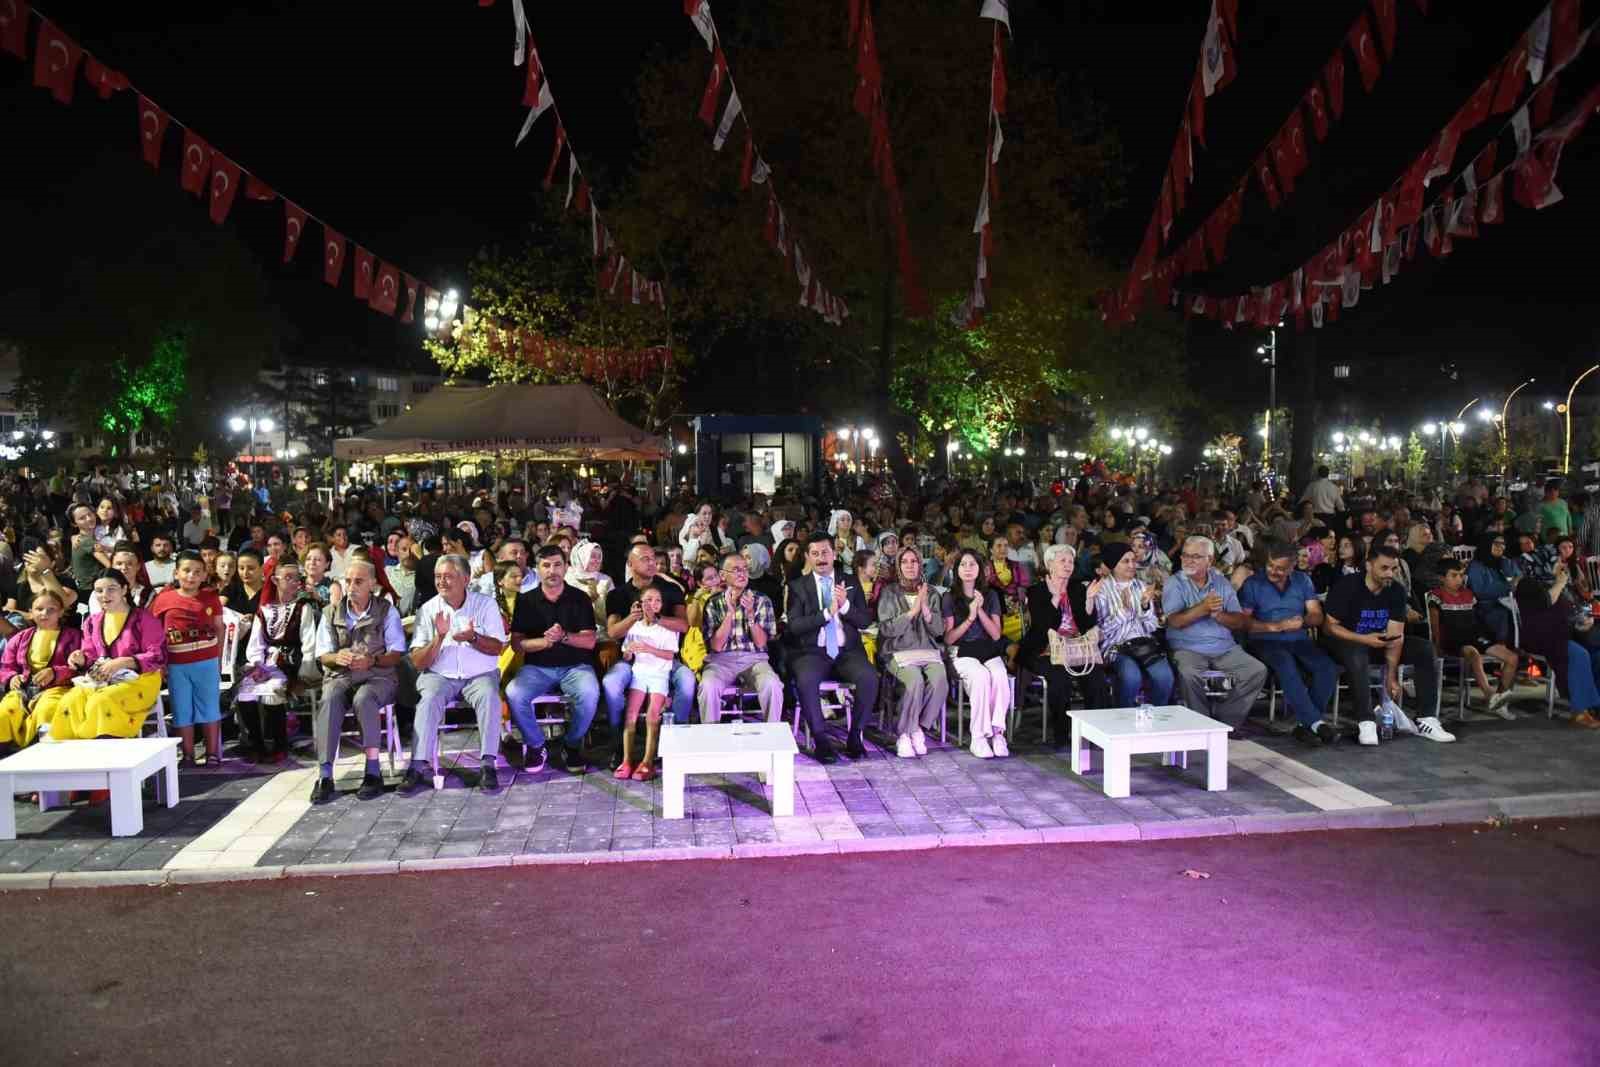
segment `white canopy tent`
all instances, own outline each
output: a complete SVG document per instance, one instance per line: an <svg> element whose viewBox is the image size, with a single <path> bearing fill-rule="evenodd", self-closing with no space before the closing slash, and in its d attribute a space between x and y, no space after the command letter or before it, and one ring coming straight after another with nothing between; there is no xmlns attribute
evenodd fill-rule
<svg viewBox="0 0 1600 1067"><path fill-rule="evenodd" d="M500 384L491 386L444 385L418 399L408 411L383 423L366 435L335 441L334 454L337 461L394 464L421 464L444 460L507 459L525 461L655 461L666 456L666 441L623 420L590 387L583 385Z"/></svg>

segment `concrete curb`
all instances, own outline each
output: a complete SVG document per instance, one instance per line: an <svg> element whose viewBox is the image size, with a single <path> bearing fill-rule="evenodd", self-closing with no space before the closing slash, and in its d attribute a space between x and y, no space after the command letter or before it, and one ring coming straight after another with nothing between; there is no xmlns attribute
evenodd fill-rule
<svg viewBox="0 0 1600 1067"><path fill-rule="evenodd" d="M339 877L537 866L578 866L640 862L776 858L795 856L931 850L938 848L1169 840L1333 830L1367 830L1463 826L1508 820L1556 819L1600 816L1600 791L1551 793L1495 799L1462 799L1407 806L1400 805L1312 812L995 830L964 834L936 834L794 842L751 842L733 845L661 847L613 852L548 853L280 866L20 873L0 874L0 892L187 885L300 878Z"/></svg>

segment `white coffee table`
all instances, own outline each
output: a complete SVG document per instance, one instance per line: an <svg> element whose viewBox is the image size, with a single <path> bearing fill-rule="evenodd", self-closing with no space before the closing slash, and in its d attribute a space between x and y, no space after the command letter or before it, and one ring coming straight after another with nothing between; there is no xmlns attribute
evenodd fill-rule
<svg viewBox="0 0 1600 1067"><path fill-rule="evenodd" d="M0 839L11 840L17 835L12 797L18 792L38 791L40 811L46 810L59 800L58 794L73 790L108 790L110 795L111 834L115 837L135 836L143 830L141 787L144 778L157 774L157 795L169 808L178 806L179 790L176 755L179 738L144 738L79 740L59 742L42 741L0 762Z"/></svg>
<svg viewBox="0 0 1600 1067"><path fill-rule="evenodd" d="M726 723L670 726L661 730L659 748L663 766L663 818L683 819L685 779L688 774L755 772L772 788L772 816L792 816L794 812L794 759L798 751L790 727L781 723Z"/></svg>
<svg viewBox="0 0 1600 1067"><path fill-rule="evenodd" d="M1135 754L1164 753L1168 763L1175 762L1176 755L1199 749L1207 752L1207 791L1222 791L1227 789L1227 739L1232 727L1182 706L1154 707L1150 727L1140 730L1135 721L1137 708L1124 708L1071 711L1071 745L1073 773L1084 774L1090 770L1090 754L1084 742L1099 746L1104 752L1103 792L1109 797L1124 798L1130 796L1130 757Z"/></svg>

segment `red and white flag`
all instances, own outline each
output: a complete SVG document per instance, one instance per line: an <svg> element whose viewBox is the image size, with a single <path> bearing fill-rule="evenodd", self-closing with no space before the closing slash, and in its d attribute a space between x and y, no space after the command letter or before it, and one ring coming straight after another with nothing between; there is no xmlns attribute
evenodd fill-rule
<svg viewBox="0 0 1600 1067"><path fill-rule="evenodd" d="M686 11L690 4L694 3L694 9L688 11L689 17L705 42L708 51L714 50L715 46L716 31L709 4L703 0L686 0Z"/></svg>
<svg viewBox="0 0 1600 1067"><path fill-rule="evenodd" d="M1330 113L1335 120L1341 119L1344 94L1345 72L1345 60L1341 49L1336 49L1324 67L1323 74L1327 90L1327 100Z"/></svg>
<svg viewBox="0 0 1600 1067"><path fill-rule="evenodd" d="M1503 222L1503 174L1497 174L1483 187L1482 202L1480 217L1482 223L1491 225Z"/></svg>
<svg viewBox="0 0 1600 1067"><path fill-rule="evenodd" d="M723 84L727 77L728 67L722 49L718 48L713 53L713 65L703 94L698 116L709 129L716 123L716 111Z"/></svg>
<svg viewBox="0 0 1600 1067"><path fill-rule="evenodd" d="M1002 43L997 34L993 46L991 90L992 100L992 110L995 114L1002 115L1006 113L1008 90L1008 83Z"/></svg>
<svg viewBox="0 0 1600 1067"><path fill-rule="evenodd" d="M182 164L180 174L180 187L196 196L200 195L206 190L211 167L212 147L191 130L185 129Z"/></svg>
<svg viewBox="0 0 1600 1067"><path fill-rule="evenodd" d="M153 168L159 168L162 143L169 120L169 116L142 94L139 98L139 122L141 150L145 162Z"/></svg>
<svg viewBox="0 0 1600 1067"><path fill-rule="evenodd" d="M524 62L526 41L529 34L529 28L523 5L523 0L512 0L512 4L514 20L514 48L513 65L520 65Z"/></svg>
<svg viewBox="0 0 1600 1067"><path fill-rule="evenodd" d="M1201 64L1202 86L1205 95L1209 97L1232 80L1237 72L1230 36L1219 7L1223 0L1213 0L1202 45Z"/></svg>
<svg viewBox="0 0 1600 1067"><path fill-rule="evenodd" d="M220 153L212 153L212 171L210 181L210 217L214 223L221 224L227 216L238 190L242 169L235 163Z"/></svg>
<svg viewBox="0 0 1600 1067"><path fill-rule="evenodd" d="M733 125L741 112L741 103L736 87L731 93L722 118L716 130L713 142L714 151L720 151L731 131Z"/></svg>
<svg viewBox="0 0 1600 1067"><path fill-rule="evenodd" d="M1526 78L1529 58L1526 39L1516 47L1499 68L1499 77L1490 113L1497 115L1511 110L1519 97Z"/></svg>
<svg viewBox="0 0 1600 1067"><path fill-rule="evenodd" d="M397 267L385 261L380 264L375 278L373 282L369 305L372 309L384 314L393 316L397 310L400 280Z"/></svg>
<svg viewBox="0 0 1600 1067"><path fill-rule="evenodd" d="M30 8L21 0L0 0L0 51L5 51L20 59L26 59L26 33Z"/></svg>
<svg viewBox="0 0 1600 1067"><path fill-rule="evenodd" d="M1282 187L1285 193L1292 191L1294 179L1307 169L1308 159L1304 119L1298 107L1280 131L1274 151L1274 161L1283 180Z"/></svg>
<svg viewBox="0 0 1600 1067"><path fill-rule="evenodd" d="M1329 128L1328 106L1326 93L1320 84L1314 84L1308 91L1304 101L1306 110L1310 117L1312 131L1319 142L1324 140Z"/></svg>
<svg viewBox="0 0 1600 1067"><path fill-rule="evenodd" d="M1281 200L1279 189L1273 175L1273 167L1264 155L1257 158L1255 170L1272 209L1275 210L1279 207Z"/></svg>
<svg viewBox="0 0 1600 1067"><path fill-rule="evenodd" d="M563 210L569 210L572 205L578 173L578 168L575 153L569 153L569 170L566 196Z"/></svg>
<svg viewBox="0 0 1600 1067"><path fill-rule="evenodd" d="M991 19L1005 25L1007 31L1011 34L1011 26L1009 20L1009 0L984 0L980 14L980 19Z"/></svg>
<svg viewBox="0 0 1600 1067"><path fill-rule="evenodd" d="M1495 90L1495 82L1492 76L1483 80L1455 116L1455 124L1464 135L1483 123L1488 118Z"/></svg>
<svg viewBox="0 0 1600 1067"><path fill-rule="evenodd" d="M742 190L749 190L751 183L754 154L753 139L753 133L747 121L747 130L745 146L741 165L740 186Z"/></svg>
<svg viewBox="0 0 1600 1067"><path fill-rule="evenodd" d="M114 93L129 89L129 83L125 75L111 68L92 55L88 55L84 64L85 78L102 100L109 100ZM6 0L0 0L0 17L3 17L3 11Z"/></svg>
<svg viewBox="0 0 1600 1067"><path fill-rule="evenodd" d="M1381 73L1381 60L1378 54L1370 23L1365 13L1359 16L1347 35L1348 42L1357 57L1359 71L1364 89L1370 93Z"/></svg>
<svg viewBox="0 0 1600 1067"><path fill-rule="evenodd" d="M1559 71L1573 59L1580 46L1581 5L1579 0L1553 0L1551 7L1552 16L1550 33L1548 62L1553 71Z"/></svg>
<svg viewBox="0 0 1600 1067"><path fill-rule="evenodd" d="M71 104L78 66L83 56L83 49L70 37L48 20L41 18L35 48L34 86L48 89L57 102Z"/></svg>
<svg viewBox="0 0 1600 1067"><path fill-rule="evenodd" d="M554 102L548 81L540 86L537 101L530 110L515 140L515 145L519 146L529 133L540 116L552 107Z"/></svg>
<svg viewBox="0 0 1600 1067"><path fill-rule="evenodd" d="M532 46L530 39L523 105L529 107L537 106L545 79L538 53Z"/></svg>
<svg viewBox="0 0 1600 1067"><path fill-rule="evenodd" d="M1379 38L1382 44L1384 55L1392 60L1394 53L1396 30L1396 0L1371 0L1373 14L1376 21Z"/></svg>
<svg viewBox="0 0 1600 1067"><path fill-rule="evenodd" d="M277 198L276 192L263 181L254 175L246 175L244 192L247 199L259 201L270 201Z"/></svg>
<svg viewBox="0 0 1600 1067"><path fill-rule="evenodd" d="M590 207L590 192L586 177L582 177L580 172L580 178L577 193L577 210L580 215L589 213Z"/></svg>
<svg viewBox="0 0 1600 1067"><path fill-rule="evenodd" d="M408 324L414 322L414 309L420 286L420 280L408 274L403 274L404 286L406 301L405 309L400 320L403 323Z"/></svg>
<svg viewBox="0 0 1600 1067"><path fill-rule="evenodd" d="M371 295L371 285L374 275L374 258L373 254L361 246L356 244L355 251L354 295L356 299L367 300Z"/></svg>
<svg viewBox="0 0 1600 1067"><path fill-rule="evenodd" d="M292 202L285 199L285 240L283 258L285 265L291 261L297 249L307 217L305 211Z"/></svg>
<svg viewBox="0 0 1600 1067"><path fill-rule="evenodd" d="M329 285L337 287L339 283L346 250L346 242L343 236L324 223L323 252L325 282Z"/></svg>
<svg viewBox="0 0 1600 1067"><path fill-rule="evenodd" d="M1553 139L1540 139L1533 151L1518 162L1513 168L1514 179L1513 196L1519 204L1537 210L1559 203L1565 198L1554 183L1564 143Z"/></svg>
<svg viewBox="0 0 1600 1067"><path fill-rule="evenodd" d="M1552 22L1552 8L1548 4L1536 18L1526 33L1525 42L1528 53L1527 75L1534 84L1538 84L1544 76L1549 53Z"/></svg>
<svg viewBox="0 0 1600 1067"><path fill-rule="evenodd" d="M553 145L551 157L543 183L543 188L548 191L552 187L556 170L566 143L566 136L564 125L558 121L556 129L556 136Z"/></svg>

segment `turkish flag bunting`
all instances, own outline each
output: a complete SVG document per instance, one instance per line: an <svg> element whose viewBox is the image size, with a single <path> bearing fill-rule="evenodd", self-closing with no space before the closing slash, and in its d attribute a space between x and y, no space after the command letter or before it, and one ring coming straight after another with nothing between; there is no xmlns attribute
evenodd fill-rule
<svg viewBox="0 0 1600 1067"><path fill-rule="evenodd" d="M85 61L84 71L86 79L102 100L108 100L116 92L125 90L130 86L127 78L119 72L114 70L90 54ZM7 0L0 0L0 12L3 8Z"/></svg>
<svg viewBox="0 0 1600 1067"><path fill-rule="evenodd" d="M338 286L346 251L346 242L343 236L324 223L323 256L325 270L324 277L327 285Z"/></svg>
<svg viewBox="0 0 1600 1067"><path fill-rule="evenodd" d="M1512 109L1520 94L1527 75L1528 50L1524 39L1500 66L1498 82L1491 108L1491 113L1497 115Z"/></svg>
<svg viewBox="0 0 1600 1067"><path fill-rule="evenodd" d="M698 115L708 128L713 127L716 121L717 106L728 71L726 60L719 46L714 52L712 68L707 85L704 91Z"/></svg>
<svg viewBox="0 0 1600 1067"><path fill-rule="evenodd" d="M180 186L198 197L206 190L213 150L207 143L191 130L185 129Z"/></svg>
<svg viewBox="0 0 1600 1067"><path fill-rule="evenodd" d="M1006 114L1006 103L1008 87L1003 50L1001 39L996 28L993 51L992 86L993 109L996 114L1002 115Z"/></svg>
<svg viewBox="0 0 1600 1067"><path fill-rule="evenodd" d="M165 131L169 121L169 116L142 94L139 98L139 117L141 149L144 160L153 168L159 168L161 148Z"/></svg>
<svg viewBox="0 0 1600 1067"><path fill-rule="evenodd" d="M406 305L400 321L407 324L414 322L414 307L421 282L416 278L408 274L403 274L404 286L406 297Z"/></svg>
<svg viewBox="0 0 1600 1067"><path fill-rule="evenodd" d="M1558 71L1573 59L1578 46L1581 18L1581 0L1553 0L1551 7L1552 20L1549 41L1549 68Z"/></svg>
<svg viewBox="0 0 1600 1067"><path fill-rule="evenodd" d="M1326 64L1323 72L1327 90L1327 100L1330 113L1335 120L1342 118L1342 109L1344 96L1345 62L1342 50L1337 48Z"/></svg>
<svg viewBox="0 0 1600 1067"><path fill-rule="evenodd" d="M1490 141L1474 160L1473 167L1476 183L1480 185L1486 183L1494 172L1495 165L1498 153L1498 142Z"/></svg>
<svg viewBox="0 0 1600 1067"><path fill-rule="evenodd" d="M1396 0L1372 0L1373 15L1377 23L1378 32L1383 47L1384 55L1392 60L1394 52L1396 29Z"/></svg>
<svg viewBox="0 0 1600 1067"><path fill-rule="evenodd" d="M284 264L289 263L293 258L303 231L306 218L306 213L292 202L285 199L285 241L283 259Z"/></svg>
<svg viewBox="0 0 1600 1067"><path fill-rule="evenodd" d="M566 137L564 126L558 122L551 157L543 183L543 188L547 191L552 188L555 172L566 143Z"/></svg>
<svg viewBox="0 0 1600 1067"><path fill-rule="evenodd" d="M589 188L586 177L580 176L579 184L577 194L577 210L580 214L587 213L589 209L589 201L590 195Z"/></svg>
<svg viewBox="0 0 1600 1067"><path fill-rule="evenodd" d="M370 298L371 292L371 285L374 274L374 255L358 244L355 251L354 294L356 299L366 300Z"/></svg>
<svg viewBox="0 0 1600 1067"><path fill-rule="evenodd" d="M1474 129L1488 118L1496 86L1492 75L1482 82L1458 112L1455 121L1460 132L1464 134Z"/></svg>
<svg viewBox="0 0 1600 1067"><path fill-rule="evenodd" d="M1320 142L1325 139L1329 126L1327 94L1320 84L1314 84L1307 92L1304 102L1307 113L1310 115L1312 130L1316 138Z"/></svg>
<svg viewBox="0 0 1600 1067"><path fill-rule="evenodd" d="M541 89L544 79L544 74L536 51L530 48L527 60L527 73L523 105L530 108L538 105Z"/></svg>
<svg viewBox="0 0 1600 1067"><path fill-rule="evenodd" d="M374 310L393 317L397 309L400 279L398 269L387 261L380 263L372 288L369 306Z"/></svg>
<svg viewBox="0 0 1600 1067"><path fill-rule="evenodd" d="M753 133L747 124L747 131L746 142L741 165L740 182L741 189L750 189L754 155L753 140Z"/></svg>
<svg viewBox="0 0 1600 1067"><path fill-rule="evenodd" d="M29 5L18 0L0 0L0 49L13 55L20 59L26 59L26 34L29 12Z"/></svg>
<svg viewBox="0 0 1600 1067"><path fill-rule="evenodd" d="M83 57L83 50L76 42L48 20L41 18L35 49L34 86L49 89L54 99L63 104L71 104L78 65Z"/></svg>
<svg viewBox="0 0 1600 1067"><path fill-rule="evenodd" d="M1265 154L1257 159L1255 169L1272 209L1276 210L1279 206L1281 201L1279 190L1273 175L1273 169Z"/></svg>
<svg viewBox="0 0 1600 1067"><path fill-rule="evenodd" d="M1542 129L1549 122L1556 90L1557 78L1552 75L1531 98L1529 102L1529 111L1533 130Z"/></svg>
<svg viewBox="0 0 1600 1067"><path fill-rule="evenodd" d="M1459 143L1460 133L1452 118L1436 138L1429 151L1430 161L1424 175L1424 184L1435 178L1449 174L1453 166L1454 156Z"/></svg>
<svg viewBox="0 0 1600 1067"><path fill-rule="evenodd" d="M1184 209L1187 185L1189 181L1187 145L1180 133L1180 139L1174 146L1169 166L1172 184L1174 213L1181 213Z"/></svg>
<svg viewBox="0 0 1600 1067"><path fill-rule="evenodd" d="M1519 204L1537 210L1559 203L1564 197L1554 183L1563 144L1560 140L1548 139L1537 142L1532 152L1520 160L1513 169L1514 179L1513 195Z"/></svg>
<svg viewBox="0 0 1600 1067"><path fill-rule="evenodd" d="M1503 204L1503 175L1497 174L1483 187L1482 204L1480 219L1483 224L1498 224L1503 222L1504 213Z"/></svg>
<svg viewBox="0 0 1600 1067"><path fill-rule="evenodd" d="M1364 89L1370 93L1381 72L1381 61L1376 48L1370 23L1366 15L1361 14L1348 33L1347 40L1358 61L1358 67Z"/></svg>
<svg viewBox="0 0 1600 1067"><path fill-rule="evenodd" d="M247 199L259 201L270 201L277 198L276 192L262 180L253 175L246 175L246 179L244 192Z"/></svg>
<svg viewBox="0 0 1600 1067"><path fill-rule="evenodd" d="M1157 209L1157 218L1162 230L1163 240L1169 236L1173 218L1173 182L1169 171L1163 178Z"/></svg>
<svg viewBox="0 0 1600 1067"><path fill-rule="evenodd" d="M214 223L221 224L227 216L237 192L242 169L235 163L220 153L213 153L210 186L210 217Z"/></svg>
<svg viewBox="0 0 1600 1067"><path fill-rule="evenodd" d="M1190 106L1189 112L1190 124L1196 138L1202 146L1206 146L1205 133L1205 113L1203 85L1201 75L1197 72L1193 83L1191 87L1189 100Z"/></svg>
<svg viewBox="0 0 1600 1067"><path fill-rule="evenodd" d="M1287 174L1290 178L1283 183L1284 192L1288 192L1292 186L1292 179L1305 171L1308 165L1308 160L1304 117L1297 107L1278 135L1279 147L1283 154L1275 157L1280 175Z"/></svg>

